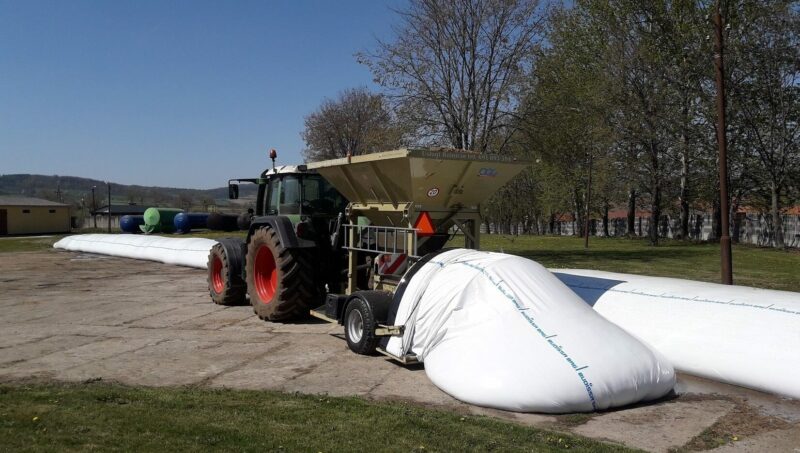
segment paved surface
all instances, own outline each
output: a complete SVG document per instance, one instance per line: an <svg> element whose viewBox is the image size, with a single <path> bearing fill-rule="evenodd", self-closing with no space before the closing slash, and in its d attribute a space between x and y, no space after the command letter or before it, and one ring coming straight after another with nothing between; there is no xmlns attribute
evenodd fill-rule
<svg viewBox="0 0 800 453"><path fill-rule="evenodd" d="M503 412L463 404L439 390L427 378L422 367L404 367L384 358L352 355L341 335L341 327L314 321L289 324L265 323L253 315L250 306L222 307L212 304L206 293L205 272L148 262L59 251L4 253L0 262L0 380L52 379L78 382L97 378L129 384L161 386L192 385L353 395L376 399L397 399L464 412L503 418L525 424L564 430L652 451L665 451L687 445L707 428L742 433L722 447L726 451L800 451L800 403L687 376L681 376L676 397L658 403L586 416L551 416Z"/></svg>

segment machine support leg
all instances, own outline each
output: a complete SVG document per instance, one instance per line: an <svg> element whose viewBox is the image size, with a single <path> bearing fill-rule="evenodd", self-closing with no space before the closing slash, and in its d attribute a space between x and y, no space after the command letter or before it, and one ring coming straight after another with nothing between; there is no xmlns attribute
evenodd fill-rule
<svg viewBox="0 0 800 453"><path fill-rule="evenodd" d="M347 295L351 294L357 290L357 252L353 250L348 250L348 263L347 286ZM356 239L355 228L349 228L349 244L356 244Z"/></svg>
<svg viewBox="0 0 800 453"><path fill-rule="evenodd" d="M480 236L479 233L480 223L474 219L471 219L464 222L463 226L465 235L465 246L466 248L478 250L480 246L479 241Z"/></svg>

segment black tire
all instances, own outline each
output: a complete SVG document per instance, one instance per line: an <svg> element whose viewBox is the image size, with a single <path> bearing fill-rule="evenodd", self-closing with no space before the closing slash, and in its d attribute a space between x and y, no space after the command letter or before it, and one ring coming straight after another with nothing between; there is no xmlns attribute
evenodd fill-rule
<svg viewBox="0 0 800 453"><path fill-rule="evenodd" d="M375 334L377 323L369 303L364 299L360 297L354 297L348 304L344 315L343 322L345 329L345 336L350 350L358 354L365 355L372 355L375 353L378 340Z"/></svg>
<svg viewBox="0 0 800 453"><path fill-rule="evenodd" d="M221 214L216 212L214 213L210 213L207 219L206 224L208 229L216 231L234 231L238 230L237 220L238 216L231 214Z"/></svg>
<svg viewBox="0 0 800 453"><path fill-rule="evenodd" d="M250 225L252 220L252 215L246 212L237 217L237 226L239 230L245 231L249 230Z"/></svg>
<svg viewBox="0 0 800 453"><path fill-rule="evenodd" d="M307 252L301 249L288 249L283 246L275 230L267 226L256 229L251 236L247 249L246 270L247 291L255 313L262 319L273 321L283 321L308 315L310 308L321 304L321 289L314 277L314 268Z"/></svg>
<svg viewBox="0 0 800 453"><path fill-rule="evenodd" d="M240 253L239 256L229 256L222 244L218 243L211 248L208 259L207 270L207 278L209 293L213 302L220 305L241 305L245 303L246 299L246 284L242 279L240 273L235 270L240 268L240 266L235 266L232 260L239 260L239 264L242 258Z"/></svg>

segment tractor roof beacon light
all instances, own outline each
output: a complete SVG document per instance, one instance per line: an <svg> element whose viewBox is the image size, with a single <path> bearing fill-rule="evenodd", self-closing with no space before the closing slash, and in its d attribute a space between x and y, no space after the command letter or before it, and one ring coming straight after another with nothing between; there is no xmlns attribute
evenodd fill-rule
<svg viewBox="0 0 800 453"><path fill-rule="evenodd" d="M272 161L272 167L274 173L275 171L275 161L277 157L277 152L275 149L271 149L269 153L269 156Z"/></svg>
<svg viewBox="0 0 800 453"><path fill-rule="evenodd" d="M432 236L435 232L435 229L433 225L432 219L427 211L422 211L419 215L413 227L417 230L417 235L420 237Z"/></svg>

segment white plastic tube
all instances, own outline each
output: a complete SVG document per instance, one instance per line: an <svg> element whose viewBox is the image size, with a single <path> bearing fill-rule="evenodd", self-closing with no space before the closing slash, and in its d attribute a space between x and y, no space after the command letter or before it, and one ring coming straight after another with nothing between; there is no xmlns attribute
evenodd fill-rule
<svg viewBox="0 0 800 453"><path fill-rule="evenodd" d="M54 248L68 250L124 257L145 260L156 261L164 263L206 269L209 251L217 241L203 238L170 238L155 236L129 235L122 234L87 234L67 236L55 243Z"/></svg>
<svg viewBox="0 0 800 453"><path fill-rule="evenodd" d="M800 293L707 283L671 278L651 277L586 270L552 269L556 276L579 295L601 315L654 347L671 361L677 370L699 376L800 399Z"/></svg>

